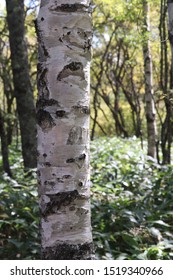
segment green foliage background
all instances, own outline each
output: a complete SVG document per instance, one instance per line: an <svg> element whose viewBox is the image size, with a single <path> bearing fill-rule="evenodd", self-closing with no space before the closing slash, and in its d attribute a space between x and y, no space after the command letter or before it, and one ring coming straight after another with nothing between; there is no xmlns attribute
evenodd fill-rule
<svg viewBox="0 0 173 280"><path fill-rule="evenodd" d="M94 241L97 259L173 259L173 194L172 190L173 182L173 173L172 166L160 166L151 158L145 156L146 151L141 149L141 143L135 137L127 140L117 138L103 138L95 140L91 144L91 174L92 186L91 190L92 196L92 221ZM40 259L39 214L37 192L36 172L34 169L32 174L24 174L20 150L13 145L10 150L10 160L14 176L12 180L6 174L2 174L0 185L1 200L0 205L0 259Z"/></svg>

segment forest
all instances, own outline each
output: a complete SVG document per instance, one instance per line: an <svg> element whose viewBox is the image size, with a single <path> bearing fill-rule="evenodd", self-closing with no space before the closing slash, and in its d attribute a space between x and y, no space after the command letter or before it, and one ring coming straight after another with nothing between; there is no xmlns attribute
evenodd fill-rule
<svg viewBox="0 0 173 280"><path fill-rule="evenodd" d="M50 259L89 259L112 260L173 260L173 254L173 131L173 2L169 0L70 0L66 1L44 0L6 0L0 3L0 226L0 260L15 259L23 260Z"/></svg>

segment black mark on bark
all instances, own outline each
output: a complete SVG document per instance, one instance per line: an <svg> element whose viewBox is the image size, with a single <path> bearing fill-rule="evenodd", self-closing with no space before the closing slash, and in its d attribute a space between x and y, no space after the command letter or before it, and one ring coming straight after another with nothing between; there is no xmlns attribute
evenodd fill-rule
<svg viewBox="0 0 173 280"><path fill-rule="evenodd" d="M77 190L72 190L74 191L62 192L56 194L52 194L46 195L49 197L50 201L45 205L45 210L41 209L43 216L46 216L55 213L63 206L67 206L71 204L75 199L80 198L80 195Z"/></svg>
<svg viewBox="0 0 173 280"><path fill-rule="evenodd" d="M86 155L85 154L81 154L78 159L80 160L84 160L86 157Z"/></svg>
<svg viewBox="0 0 173 280"><path fill-rule="evenodd" d="M78 244L72 245L74 244L69 244L63 243L63 244L59 242L59 244L57 244L54 246L50 247L42 248L42 259L49 260L89 260L94 259L94 250L93 243L89 243L87 242L83 244Z"/></svg>
<svg viewBox="0 0 173 280"><path fill-rule="evenodd" d="M83 69L83 67L82 63L78 62L73 62L69 64L64 67L64 69L70 69L72 71L76 71L82 69Z"/></svg>
<svg viewBox="0 0 173 280"><path fill-rule="evenodd" d="M71 159L67 159L66 163L67 161L67 163L71 163L75 162L75 159L73 158L69 158Z"/></svg>
<svg viewBox="0 0 173 280"><path fill-rule="evenodd" d="M58 101L57 101L53 99L46 99L43 97L42 97L38 99L36 106L38 109L45 109L43 108L55 105L58 107L60 107Z"/></svg>
<svg viewBox="0 0 173 280"><path fill-rule="evenodd" d="M56 125L54 121L49 112L46 111L42 109L39 109L36 115L37 117L37 122L40 127L45 131L50 129L54 126Z"/></svg>
<svg viewBox="0 0 173 280"><path fill-rule="evenodd" d="M71 62L71 63L65 66L64 67L62 71L58 74L57 79L57 80L61 81L62 79L67 77L71 75L76 76L80 76L83 80L84 78L83 66L81 62Z"/></svg>
<svg viewBox="0 0 173 280"><path fill-rule="evenodd" d="M46 77L46 75L48 71L47 68L43 68L43 67L42 63L38 63L37 68L38 73L39 77L39 83L42 85L43 80L45 83Z"/></svg>
<svg viewBox="0 0 173 280"><path fill-rule="evenodd" d="M72 178L72 176L70 175L63 175L63 177L59 178L57 178L57 181L63 183L64 183L64 181Z"/></svg>
<svg viewBox="0 0 173 280"><path fill-rule="evenodd" d="M73 12L81 12L86 11L87 7L87 6L81 4L77 4L77 3L75 4L62 4L59 6L51 7L50 10L58 12L68 12L66 13Z"/></svg>
<svg viewBox="0 0 173 280"><path fill-rule="evenodd" d="M73 177L70 175L65 175L64 174L63 179L69 179Z"/></svg>
<svg viewBox="0 0 173 280"><path fill-rule="evenodd" d="M34 22L36 34L38 38L39 40L40 38L40 30L39 29L37 20L35 18Z"/></svg>
<svg viewBox="0 0 173 280"><path fill-rule="evenodd" d="M45 162L44 165L50 167L52 165L48 162Z"/></svg>
<svg viewBox="0 0 173 280"><path fill-rule="evenodd" d="M83 165L86 158L86 154L81 154L80 156L75 158L71 158L67 159L66 163L73 163L78 164L76 165L80 168L82 168Z"/></svg>
<svg viewBox="0 0 173 280"><path fill-rule="evenodd" d="M92 45L91 43L91 39L87 39L84 45L84 52L87 48L87 50L90 50Z"/></svg>
<svg viewBox="0 0 173 280"><path fill-rule="evenodd" d="M42 39L41 33L42 33L40 29L39 30L39 26L37 20L34 21L35 25L35 28L39 44L39 55L40 59L44 61L45 59L45 57L49 57L49 54L47 49L46 48ZM45 20L44 19L42 16L41 21Z"/></svg>
<svg viewBox="0 0 173 280"><path fill-rule="evenodd" d="M49 55L48 51L43 43L42 43L41 47L42 47L45 57L49 57Z"/></svg>
<svg viewBox="0 0 173 280"><path fill-rule="evenodd" d="M37 66L38 78L38 85L39 95L43 96L40 98L47 100L48 100L49 96L49 91L47 86L46 75L48 71L47 68L43 68L43 65L40 63L39 62Z"/></svg>
<svg viewBox="0 0 173 280"><path fill-rule="evenodd" d="M79 113L89 115L90 113L90 108L86 106L76 105L78 106L73 106L73 107L77 113Z"/></svg>
<svg viewBox="0 0 173 280"><path fill-rule="evenodd" d="M56 117L58 118L62 118L67 117L67 113L63 110L60 110L56 111Z"/></svg>
<svg viewBox="0 0 173 280"><path fill-rule="evenodd" d="M56 178L57 182L61 183L65 183L64 182L62 178L57 178L57 180Z"/></svg>
<svg viewBox="0 0 173 280"><path fill-rule="evenodd" d="M45 181L44 184L45 185L47 186L48 185L52 187L53 187L57 184L53 181L48 180L50 181Z"/></svg>

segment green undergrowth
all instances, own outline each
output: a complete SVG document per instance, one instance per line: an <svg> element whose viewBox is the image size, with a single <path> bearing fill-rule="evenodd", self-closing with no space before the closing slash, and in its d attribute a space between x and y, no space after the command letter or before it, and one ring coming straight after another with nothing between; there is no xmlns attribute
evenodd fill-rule
<svg viewBox="0 0 173 280"><path fill-rule="evenodd" d="M141 149L139 141L134 138L126 140L114 138L110 139L105 138L94 141L91 146L92 162L92 212L93 234L95 243L97 259L130 259L134 260L161 259L173 259L173 173L172 166L160 166L151 158L144 155L146 151Z"/></svg>
<svg viewBox="0 0 173 280"><path fill-rule="evenodd" d="M101 138L91 142L91 176L92 184L91 191L92 197L91 202L93 235L97 259L173 259L173 173L172 166L160 166L151 158L145 156L146 150L142 150L139 140L133 138L129 139L109 138ZM23 173L23 167L20 150L11 146L10 153L10 161L13 174L12 179L1 171L0 184L0 259L40 259L39 213L37 193L36 170L33 170L32 174Z"/></svg>
<svg viewBox="0 0 173 280"><path fill-rule="evenodd" d="M23 162L21 158L21 151L13 145L10 150L10 157L11 169L13 174L13 178L11 178L5 174L0 175L0 259L40 259L40 247L39 224L38 193L37 195L36 169L31 172L33 173L23 173Z"/></svg>

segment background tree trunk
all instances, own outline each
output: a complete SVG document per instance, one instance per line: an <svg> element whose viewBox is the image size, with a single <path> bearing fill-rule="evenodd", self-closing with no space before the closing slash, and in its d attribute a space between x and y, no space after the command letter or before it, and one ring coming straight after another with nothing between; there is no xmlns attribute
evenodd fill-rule
<svg viewBox="0 0 173 280"><path fill-rule="evenodd" d="M90 218L89 188L90 184L89 163L89 84L92 30L90 8L90 0L80 1L69 0L65 2L52 0L48 1L42 0L38 17L36 22L36 26L39 44L38 85L37 119L38 121L38 170L41 217L42 259L93 259L93 249Z"/></svg>
<svg viewBox="0 0 173 280"><path fill-rule="evenodd" d="M160 83L161 89L163 93L166 112L165 117L162 123L161 132L161 146L163 158L162 161L163 164L170 164L171 162L171 155L172 133L173 129L172 122L172 114L173 116L172 107L172 89L171 91L172 85L172 69L171 64L172 64L169 57L169 52L167 36L169 35L169 39L171 44L171 22L170 20L172 16L171 13L171 5L172 7L171 1L163 0L161 0L160 19L159 31L160 31L161 52L160 67ZM168 25L167 14L168 12L169 21L169 25ZM171 50L172 52L172 47ZM168 26L168 30L167 29Z"/></svg>
<svg viewBox="0 0 173 280"><path fill-rule="evenodd" d="M8 150L8 146L7 139L5 131L3 115L0 109L0 132L1 146L2 158L3 164L3 168L6 173L11 177L12 177L12 175L10 167L8 153L9 155Z"/></svg>
<svg viewBox="0 0 173 280"><path fill-rule="evenodd" d="M144 0L143 3L144 24L144 28L143 33L144 37L143 48L144 64L145 84L145 108L147 124L147 132L148 138L147 136L148 142L148 155L154 158L156 158L156 138L157 134L156 129L156 122L155 118L156 114L154 101L153 92L152 70L152 63L150 47L150 43L147 32L151 31L150 30L149 9L149 5L147 0Z"/></svg>
<svg viewBox="0 0 173 280"><path fill-rule="evenodd" d="M169 22L168 27L168 33L171 49L171 75L170 84L170 88L173 89L173 1L169 0L168 1L168 18Z"/></svg>
<svg viewBox="0 0 173 280"><path fill-rule="evenodd" d="M29 74L29 69L27 52L27 48L24 36L25 36L24 19L24 0L6 0L7 16L8 25L9 29L9 35L11 54L11 59L13 75L13 79L15 95L17 103L17 108L19 119L21 134L22 150L25 168L32 168L36 166L36 129L35 112L33 94Z"/></svg>

